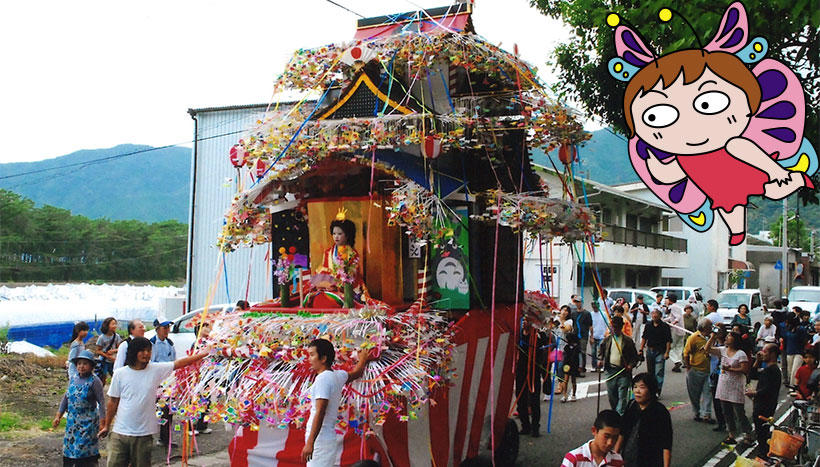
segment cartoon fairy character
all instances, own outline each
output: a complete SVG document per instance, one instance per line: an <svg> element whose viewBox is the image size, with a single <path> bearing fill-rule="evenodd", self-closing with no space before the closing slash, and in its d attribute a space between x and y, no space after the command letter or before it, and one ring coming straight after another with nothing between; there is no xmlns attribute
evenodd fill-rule
<svg viewBox="0 0 820 467"><path fill-rule="evenodd" d="M620 24L620 18L613 13L607 17L608 24L614 28L617 57L610 60L608 65L611 76L628 83L623 98L626 123L630 132L629 151L632 165L647 187L676 212L687 225L702 232L711 228L715 210L730 230L729 245L738 245L745 240L747 202L750 196L762 196L774 200L781 199L804 187L815 189L810 178L818 169L817 154L808 140L803 138L805 115L805 96L799 80L789 68L775 60L763 58L768 48L767 40L759 37L749 41L746 11L739 1L728 6L713 41L700 49L681 50L657 57L633 28ZM663 22L671 20L673 11L665 7L658 15ZM758 63L751 71L745 64Z"/></svg>

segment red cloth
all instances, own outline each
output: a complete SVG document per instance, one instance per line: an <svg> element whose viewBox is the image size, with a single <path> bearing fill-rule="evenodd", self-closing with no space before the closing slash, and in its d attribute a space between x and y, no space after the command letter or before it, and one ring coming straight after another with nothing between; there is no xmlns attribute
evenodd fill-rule
<svg viewBox="0 0 820 467"><path fill-rule="evenodd" d="M795 375L795 379L798 387L798 391L801 395L803 399L809 398L811 394L811 390L808 388L807 384L812 373L813 368L808 365L804 364L797 371Z"/></svg>
<svg viewBox="0 0 820 467"><path fill-rule="evenodd" d="M730 155L725 149L698 155L677 155L677 160L683 170L687 175L704 193L711 200L713 209L721 208L727 211L732 211L737 205L747 205L749 196L764 195L763 185L769 181L768 174Z"/></svg>

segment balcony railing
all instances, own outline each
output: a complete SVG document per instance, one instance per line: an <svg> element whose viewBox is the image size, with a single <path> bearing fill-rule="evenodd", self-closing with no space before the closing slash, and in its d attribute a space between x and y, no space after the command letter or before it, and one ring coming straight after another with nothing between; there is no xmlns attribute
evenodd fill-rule
<svg viewBox="0 0 820 467"><path fill-rule="evenodd" d="M614 225L605 224L602 229L603 239L601 240L621 244L682 252L687 252L687 240L671 236L650 232L646 232Z"/></svg>

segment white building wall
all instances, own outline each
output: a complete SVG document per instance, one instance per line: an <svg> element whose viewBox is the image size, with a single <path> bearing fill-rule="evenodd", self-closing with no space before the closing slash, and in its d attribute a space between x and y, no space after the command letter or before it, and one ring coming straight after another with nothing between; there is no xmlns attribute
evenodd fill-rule
<svg viewBox="0 0 820 467"><path fill-rule="evenodd" d="M716 218L713 227L708 231L703 233L697 232L675 219L669 221L673 225L679 223L680 227L672 231L662 232L669 235L687 239L688 249L688 266L676 269L663 268L662 273L663 277L672 278L681 278L684 286L701 287L703 296L707 299L714 298L719 292L727 287L726 278L730 258L746 262L746 243L733 247L728 246L729 230L720 219ZM657 203L661 201L651 191L642 184L632 184L613 187L622 190L634 196Z"/></svg>
<svg viewBox="0 0 820 467"><path fill-rule="evenodd" d="M188 311L203 307L210 288L221 273L211 304L234 302L244 299L250 271L250 282L247 299L252 302L260 301L271 296L270 284L266 284L266 247L241 248L234 252L225 254L225 265L220 273L217 268L222 254L216 246L217 238L222 228L224 216L230 205L236 192L236 178L237 172L228 159L229 149L241 138L243 133L262 117L266 106L246 108L196 111L195 135L196 139L192 161L192 193L189 223L189 258L187 279L188 291ZM251 181L245 180L246 185Z"/></svg>

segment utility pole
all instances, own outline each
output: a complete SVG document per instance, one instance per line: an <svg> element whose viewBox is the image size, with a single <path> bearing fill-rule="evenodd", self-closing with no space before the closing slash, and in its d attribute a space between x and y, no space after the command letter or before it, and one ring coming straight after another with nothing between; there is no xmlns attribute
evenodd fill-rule
<svg viewBox="0 0 820 467"><path fill-rule="evenodd" d="M782 226L781 237L782 256L781 260L782 266L780 277L781 276L780 297L788 295L787 291L788 287L788 246L787 235L788 231L787 227L788 217L787 205L788 206L787 198L783 198Z"/></svg>

